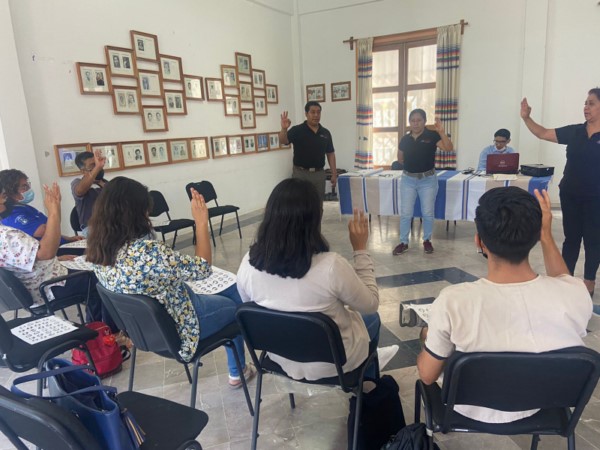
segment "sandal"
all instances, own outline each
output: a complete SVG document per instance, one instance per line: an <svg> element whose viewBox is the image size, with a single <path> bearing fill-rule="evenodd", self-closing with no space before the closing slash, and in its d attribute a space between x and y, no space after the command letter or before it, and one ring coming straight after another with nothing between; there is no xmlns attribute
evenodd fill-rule
<svg viewBox="0 0 600 450"><path fill-rule="evenodd" d="M255 368L252 364L247 364L243 371L244 378L245 378L247 384L251 380L256 376L257 372ZM241 377L239 376L236 377L229 375L229 379L228 384L231 389L240 389L243 385Z"/></svg>

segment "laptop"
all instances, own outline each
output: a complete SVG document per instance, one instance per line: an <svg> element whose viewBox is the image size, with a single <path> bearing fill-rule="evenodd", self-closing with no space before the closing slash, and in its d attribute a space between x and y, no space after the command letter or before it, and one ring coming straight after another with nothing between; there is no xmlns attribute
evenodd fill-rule
<svg viewBox="0 0 600 450"><path fill-rule="evenodd" d="M505 154L491 154L487 156L486 167L486 174L517 174L519 166L519 153L507 153Z"/></svg>

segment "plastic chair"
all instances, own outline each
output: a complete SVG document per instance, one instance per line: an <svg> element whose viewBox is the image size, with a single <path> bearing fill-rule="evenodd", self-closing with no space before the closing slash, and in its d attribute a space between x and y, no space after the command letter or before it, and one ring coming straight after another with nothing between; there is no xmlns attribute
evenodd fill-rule
<svg viewBox="0 0 600 450"><path fill-rule="evenodd" d="M21 438L46 450L102 450L100 445L74 414L53 403L36 398L24 399L12 393L7 389L0 386L0 428L17 450L28 450ZM134 392L126 392L118 395L119 403L131 413L145 433L145 440L140 449L186 450L201 449L200 445L195 439L207 424L208 416L204 412L164 399Z"/></svg>
<svg viewBox="0 0 600 450"><path fill-rule="evenodd" d="M258 372L251 449L255 450L257 445L259 417L263 374L270 373L290 378L284 370L267 356L267 351L297 362L327 362L335 365L338 376L311 381L305 380L295 380L303 383L340 386L344 392L356 394L356 405L354 431L352 449L357 449L357 441L363 394L363 382L366 369L376 355L376 346L371 346L368 357L360 366L351 372L343 373L343 366L346 362L346 355L341 335L338 327L332 319L321 313L294 313L270 310L262 307L253 302L249 302L238 307L236 317L249 352ZM295 407L294 394L289 394L290 406ZM262 352L258 358L256 351Z"/></svg>
<svg viewBox="0 0 600 450"><path fill-rule="evenodd" d="M209 223L213 244L216 248L216 243L213 230L211 218L220 216L221 220L219 232L219 237L222 232L224 216L231 213L235 213L240 240L242 237L238 213L239 207L232 205L227 205L219 206L216 192L212 184L208 181L202 181L187 184L185 190L191 200L191 188L194 188L197 192L203 196L206 203L213 201L215 202L216 206L208 208L209 216Z"/></svg>
<svg viewBox="0 0 600 450"><path fill-rule="evenodd" d="M174 322L168 312L157 300L147 296L117 293L110 291L99 284L97 288L105 306L119 328L127 334L134 344L131 355L130 373L128 390L133 390L136 354L138 349L155 353L167 358L174 359L184 365L188 379L192 385L190 400L190 406L195 407L199 368L202 364L201 357L224 345L232 348L235 356L237 367L241 376L249 412L253 415L253 410L246 382L238 355L232 339L241 333L235 322L227 326L217 333L199 341L196 353L188 364L193 364L193 377L190 376L188 365L179 354L181 341Z"/></svg>
<svg viewBox="0 0 600 450"><path fill-rule="evenodd" d="M165 213L169 222L167 224L153 227L155 231L161 233L163 242L165 242L165 234L175 232L172 243L172 248L174 249L178 232L179 230L191 227L193 232L193 242L195 245L195 222L191 219L172 219L169 213L169 207L162 193L158 191L150 191L149 193L152 199L153 207L150 216L153 217L158 217Z"/></svg>
<svg viewBox="0 0 600 450"><path fill-rule="evenodd" d="M433 432L474 432L504 435L532 434L531 450L536 450L541 435L559 435L567 438L568 450L575 450L575 429L580 417L594 390L600 376L600 355L593 350L583 347L573 347L565 349L537 354L529 353L455 353L445 364L443 388L437 384L427 385L420 381L416 381L415 404L415 422L420 422L420 409L423 402L429 439L429 449L433 450ZM470 419L454 411L456 404L479 406L506 411L523 411L535 409L541 410L530 417L508 423L486 423Z"/></svg>

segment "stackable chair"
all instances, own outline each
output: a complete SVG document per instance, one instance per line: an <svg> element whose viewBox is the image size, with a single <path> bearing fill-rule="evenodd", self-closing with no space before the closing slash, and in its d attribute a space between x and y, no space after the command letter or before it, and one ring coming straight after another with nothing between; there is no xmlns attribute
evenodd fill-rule
<svg viewBox="0 0 600 450"><path fill-rule="evenodd" d="M70 214L70 224L76 236L78 233L82 231L81 228L78 215L76 208L77 207L73 207Z"/></svg>
<svg viewBox="0 0 600 450"><path fill-rule="evenodd" d="M174 233L174 235L171 247L174 249L179 229L192 228L193 236L193 241L195 244L195 222L191 219L172 219L169 212L170 210L166 201L162 193L158 191L153 190L149 192L152 199L153 207L149 217L158 217L165 213L168 224L157 226L153 227L156 232L161 233L163 242L165 242L165 235L169 233Z"/></svg>
<svg viewBox="0 0 600 450"><path fill-rule="evenodd" d="M296 380L304 383L324 385L338 385L344 392L357 394L354 430L352 449L357 449L357 442L360 414L362 406L364 374L368 365L376 356L376 346L370 346L367 359L352 372L344 373L343 366L346 362L346 356L341 335L338 327L332 319L321 313L293 313L270 310L251 302L239 306L236 315L246 345L258 372L255 405L255 412L252 435L252 450L256 449L257 443L263 374L268 373L289 377L285 371L268 357L267 353L272 353L291 360L301 362L323 362L335 364L338 376L311 381L305 380ZM294 394L289 393L290 407L295 408ZM260 350L260 357L256 354Z"/></svg>
<svg viewBox="0 0 600 450"><path fill-rule="evenodd" d="M574 347L555 351L535 354L531 353L454 353L445 364L443 388L436 384L426 385L420 380L416 381L415 402L415 422L420 422L420 411L423 404L429 439L429 450L433 450L433 435L437 432L472 432L505 435L532 434L531 450L536 450L541 435L559 435L566 438L568 450L575 450L575 428L597 384L600 373L600 355L593 350L583 347ZM527 418L507 423L486 423L470 419L454 411L454 405L471 405L507 411L524 411L536 409L541 410Z"/></svg>

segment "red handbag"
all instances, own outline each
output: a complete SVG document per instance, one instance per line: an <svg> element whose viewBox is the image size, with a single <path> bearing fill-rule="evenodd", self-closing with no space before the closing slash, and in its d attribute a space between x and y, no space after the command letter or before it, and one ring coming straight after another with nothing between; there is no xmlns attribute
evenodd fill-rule
<svg viewBox="0 0 600 450"><path fill-rule="evenodd" d="M103 378L119 372L122 368L123 358L122 350L117 343L115 337L112 333L109 326L100 321L95 321L84 325L88 328L97 331L98 335L95 339L89 340L86 344L93 360L97 376ZM73 349L72 354L72 362L76 365L88 365L88 360L84 351L79 349Z"/></svg>

